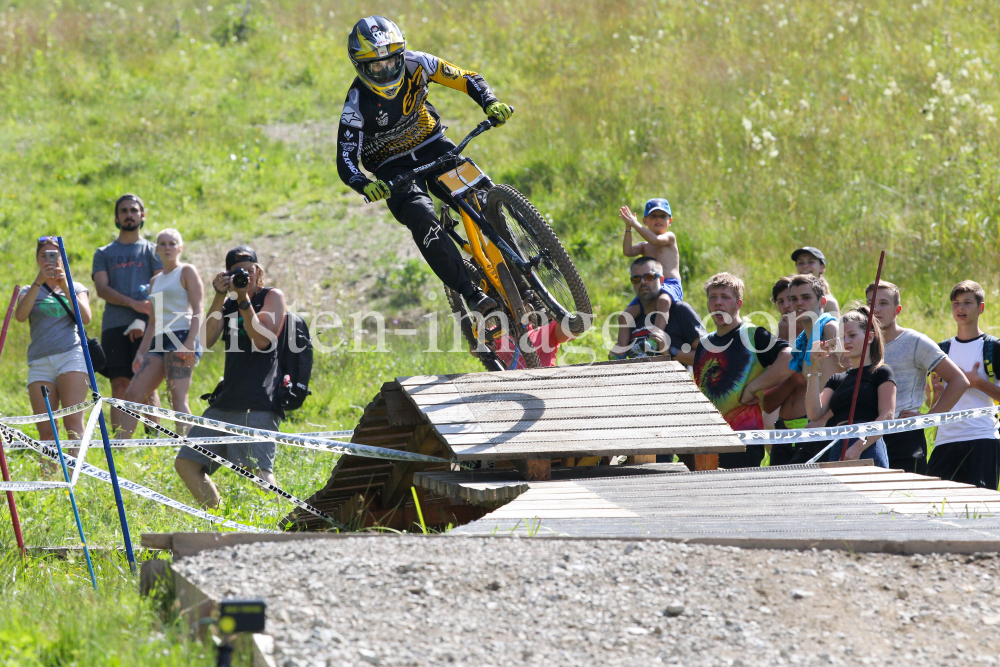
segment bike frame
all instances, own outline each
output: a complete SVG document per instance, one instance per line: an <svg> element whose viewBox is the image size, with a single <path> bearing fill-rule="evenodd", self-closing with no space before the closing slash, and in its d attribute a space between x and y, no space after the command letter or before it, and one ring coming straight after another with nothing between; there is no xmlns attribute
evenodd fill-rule
<svg viewBox="0 0 1000 667"><path fill-rule="evenodd" d="M502 285L496 268L502 264L513 264L523 276L529 277L533 287L553 309L560 311L558 319L569 316L532 272L540 260L540 256L530 262L525 260L502 239L481 213L466 200L466 193L475 191L471 189L459 196L452 195L451 200L457 206L468 240L464 239L452 229L447 232L463 250L474 257L489 281L510 304L510 297ZM497 124L491 120L485 120L477 125L454 149L429 163L415 168L407 174L401 175L387 183L390 190L422 174L442 168L457 167L465 162L476 163L460 154L473 139Z"/></svg>

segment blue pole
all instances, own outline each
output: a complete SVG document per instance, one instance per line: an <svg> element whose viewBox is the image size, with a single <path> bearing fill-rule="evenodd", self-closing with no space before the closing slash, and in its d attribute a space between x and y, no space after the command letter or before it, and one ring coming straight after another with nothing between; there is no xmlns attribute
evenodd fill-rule
<svg viewBox="0 0 1000 667"><path fill-rule="evenodd" d="M59 459L66 483L71 483L61 446L57 422L54 418L50 403L48 387L43 385L41 389L53 433L53 437L55 441ZM86 561L93 587L97 590L96 578L93 567L76 502L73 488L69 486L67 490L70 499L74 516L84 551Z"/></svg>
<svg viewBox="0 0 1000 667"><path fill-rule="evenodd" d="M130 536L128 524L105 420L102 409L98 419L107 463L122 530L127 559L132 573L136 575L136 563ZM73 305L78 331L89 376L89 380L92 391L99 395L97 382L90 354L85 330L83 325L69 264L63 240L61 236L57 237L70 296Z"/></svg>

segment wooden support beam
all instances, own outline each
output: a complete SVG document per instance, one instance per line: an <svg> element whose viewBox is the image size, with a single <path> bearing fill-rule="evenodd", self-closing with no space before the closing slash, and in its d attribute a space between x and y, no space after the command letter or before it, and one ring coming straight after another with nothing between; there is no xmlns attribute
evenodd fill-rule
<svg viewBox="0 0 1000 667"><path fill-rule="evenodd" d="M652 455L633 455L627 457L627 464L643 464L656 463L656 454Z"/></svg>
<svg viewBox="0 0 1000 667"><path fill-rule="evenodd" d="M718 454L680 454L678 457L679 462L684 463L690 471L718 470Z"/></svg>
<svg viewBox="0 0 1000 667"><path fill-rule="evenodd" d="M394 508L409 497L414 473L431 468L440 470L443 466L417 462L396 461L382 491L380 507L384 509ZM414 428L412 436L405 450L426 455L443 455L443 445L430 425L422 425Z"/></svg>
<svg viewBox="0 0 1000 667"><path fill-rule="evenodd" d="M520 459L512 461L515 468L521 475L525 481L551 481L551 459L547 458L532 458L530 459Z"/></svg>

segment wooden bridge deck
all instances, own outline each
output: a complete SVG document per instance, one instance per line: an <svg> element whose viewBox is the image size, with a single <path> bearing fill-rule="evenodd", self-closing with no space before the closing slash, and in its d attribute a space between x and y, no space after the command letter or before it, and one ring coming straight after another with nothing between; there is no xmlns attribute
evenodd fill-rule
<svg viewBox="0 0 1000 667"><path fill-rule="evenodd" d="M652 363L582 365L506 372L398 378L399 385L455 458L460 460L491 459L518 459L624 455L696 454L744 451L744 445L678 362L669 361Z"/></svg>
<svg viewBox="0 0 1000 667"><path fill-rule="evenodd" d="M460 460L492 459L499 465L516 466L527 480L549 478L552 464L579 464L581 457L644 456L651 461L658 454L679 454L691 470L714 467L719 452L744 451L744 446L711 403L703 396L682 366L673 361L644 360L489 373L409 377L386 383L367 407L352 437L353 442ZM411 527L417 517L410 490L415 472L450 472L451 465L396 462L345 455L339 458L326 485L307 501L350 527L360 528L378 524L400 529ZM487 510L422 489L421 505L428 523L437 527L463 523L481 517ZM284 519L283 526L309 530L324 530L324 522L298 509Z"/></svg>
<svg viewBox="0 0 1000 667"><path fill-rule="evenodd" d="M1000 493L928 477L868 466L825 468L813 465L668 474L583 478L561 481L531 482L513 500L480 519L452 531L457 535L529 534L539 536L646 538L684 539L698 542L754 547L801 548L833 548L901 552L953 551L957 552L1000 551ZM442 473L432 474L440 485Z"/></svg>

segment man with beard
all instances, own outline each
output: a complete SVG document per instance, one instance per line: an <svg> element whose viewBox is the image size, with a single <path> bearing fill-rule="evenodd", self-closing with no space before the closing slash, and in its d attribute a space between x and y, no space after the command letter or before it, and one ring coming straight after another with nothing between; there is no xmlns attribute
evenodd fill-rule
<svg viewBox="0 0 1000 667"><path fill-rule="evenodd" d="M791 354L788 344L765 329L742 321L740 317L744 287L742 279L728 273L720 273L708 279L704 285L710 314L717 328L715 332L702 337L694 353L694 380L702 392L717 408L734 430L758 430L763 428L763 418L760 404L763 391L783 381L793 372L789 366ZM719 467L726 468L759 467L765 452L763 446L749 446L745 452L719 454Z"/></svg>
<svg viewBox="0 0 1000 667"><path fill-rule="evenodd" d="M129 193L121 196L115 203L115 224L119 231L118 239L94 252L92 276L98 295L107 302L102 321L101 344L106 356L106 364L100 372L110 380L113 398L123 399L133 376L132 362L140 345L151 308L148 297L151 278L162 271L162 263L155 250L155 245L139 236L145 217L143 201L136 195ZM122 414L114 408L111 412L112 431L117 430ZM155 391L149 403L159 406L158 396Z"/></svg>

